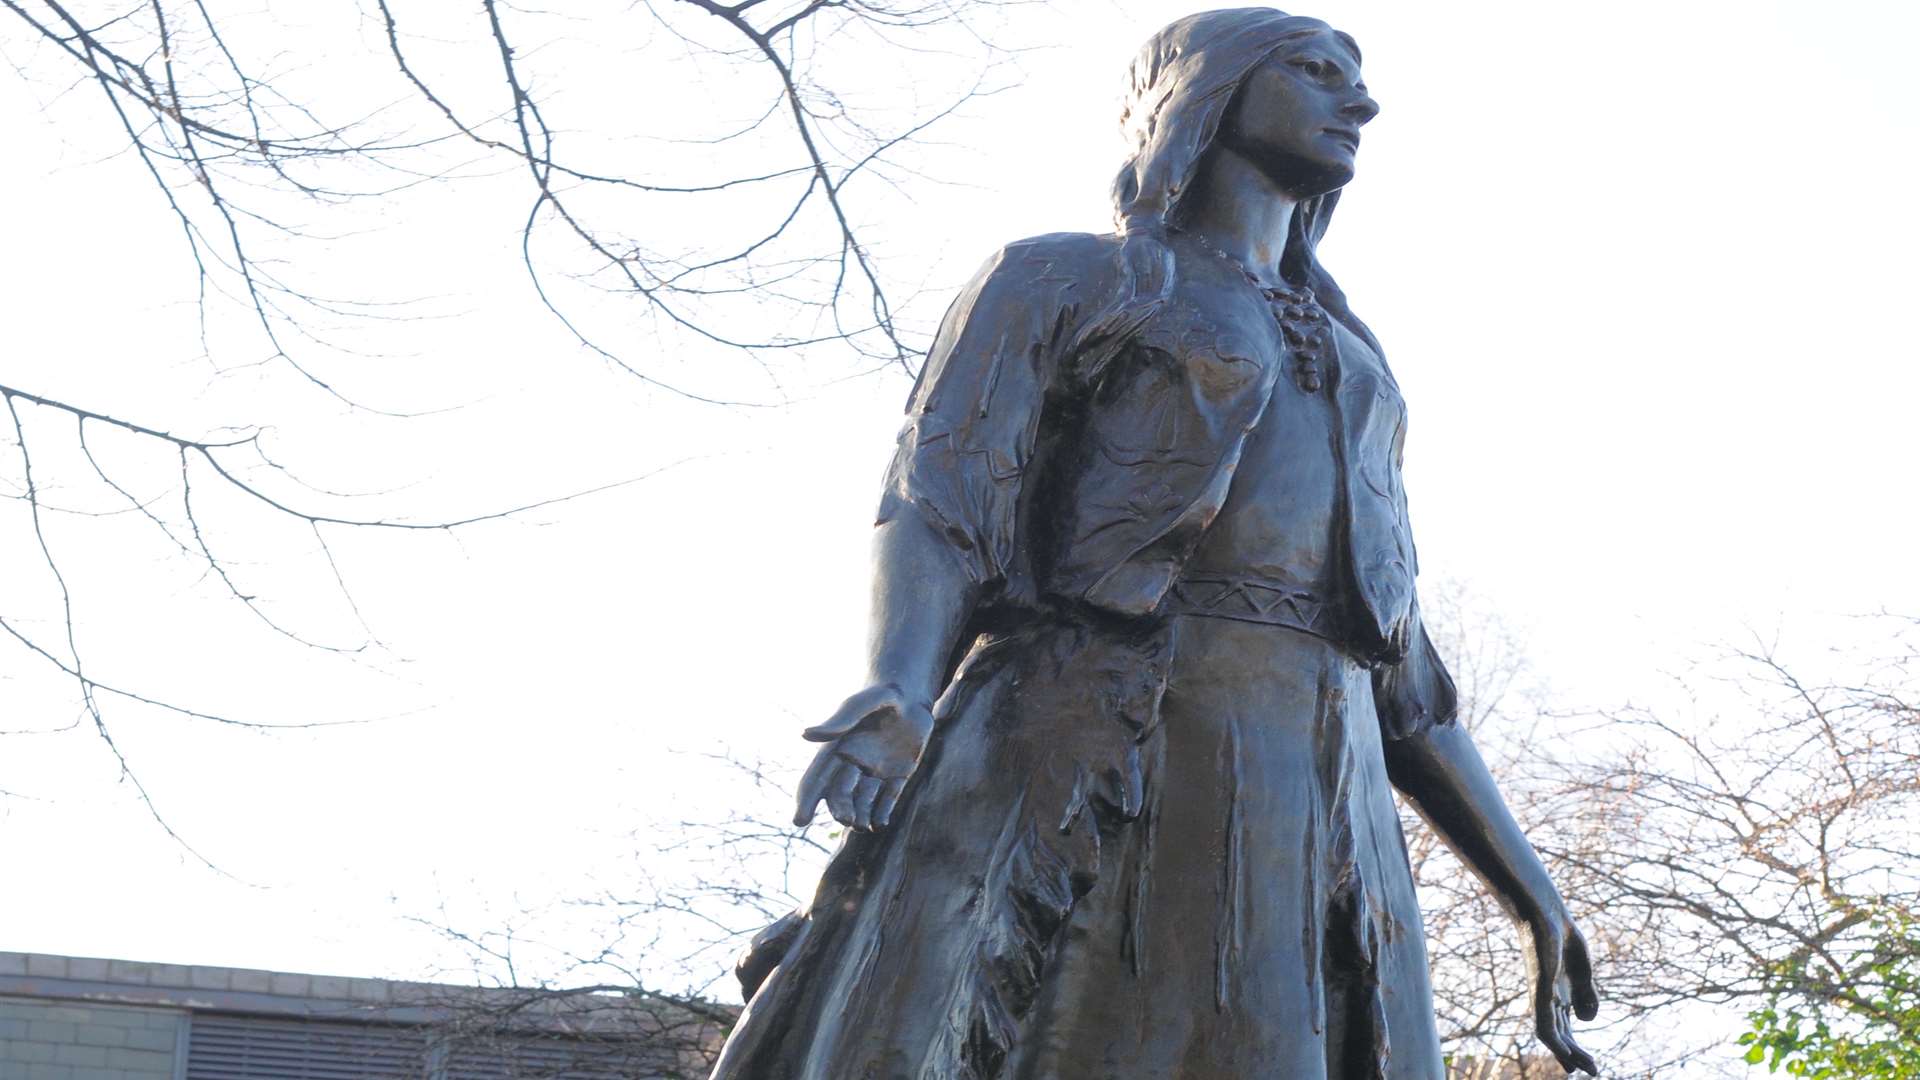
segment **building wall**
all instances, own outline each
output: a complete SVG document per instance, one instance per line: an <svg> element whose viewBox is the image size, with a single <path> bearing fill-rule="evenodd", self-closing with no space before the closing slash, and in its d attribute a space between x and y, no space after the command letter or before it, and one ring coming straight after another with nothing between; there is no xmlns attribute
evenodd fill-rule
<svg viewBox="0 0 1920 1080"><path fill-rule="evenodd" d="M184 1042L186 1011L80 1002L55 1002L14 997L0 997L0 1080L176 1080L176 1058Z"/></svg>
<svg viewBox="0 0 1920 1080"><path fill-rule="evenodd" d="M727 1023L703 1009L696 1014L673 1002L613 994L548 994L536 989L472 987L0 951L0 1080L287 1080L291 1077L367 1080L374 1076L411 1080L495 1080L512 1075L552 1075L557 1062L573 1077L621 1080L692 1072L676 1062L707 1058L718 1048Z"/></svg>

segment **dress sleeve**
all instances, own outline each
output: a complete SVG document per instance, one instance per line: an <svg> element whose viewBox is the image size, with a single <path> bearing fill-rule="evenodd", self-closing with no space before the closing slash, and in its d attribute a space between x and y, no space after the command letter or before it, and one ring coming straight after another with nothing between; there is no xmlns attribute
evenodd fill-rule
<svg viewBox="0 0 1920 1080"><path fill-rule="evenodd" d="M1456 687L1425 628L1416 597L1408 619L1409 647L1405 657L1396 663L1379 665L1373 670L1372 679L1376 710L1385 740L1400 739L1418 734L1437 724L1453 723L1458 713L1458 695Z"/></svg>
<svg viewBox="0 0 1920 1080"><path fill-rule="evenodd" d="M959 294L944 316L908 405L908 417L887 475L878 520L883 523L905 512L919 513L948 540L974 580L994 596L1018 577L1016 528L1022 488L1030 467L1045 400L1070 367L1082 371L1101 362L1158 303L1138 298L1112 238L1057 234L1012 244L990 259Z"/></svg>

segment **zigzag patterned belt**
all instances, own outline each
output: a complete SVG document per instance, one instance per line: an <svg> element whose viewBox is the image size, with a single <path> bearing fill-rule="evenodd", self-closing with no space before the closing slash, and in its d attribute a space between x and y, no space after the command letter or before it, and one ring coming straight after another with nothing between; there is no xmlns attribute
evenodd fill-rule
<svg viewBox="0 0 1920 1080"><path fill-rule="evenodd" d="M1180 579L1173 585L1161 610L1166 614L1224 618L1288 628L1312 634L1338 644L1343 641L1337 605L1305 589L1259 578L1193 576Z"/></svg>

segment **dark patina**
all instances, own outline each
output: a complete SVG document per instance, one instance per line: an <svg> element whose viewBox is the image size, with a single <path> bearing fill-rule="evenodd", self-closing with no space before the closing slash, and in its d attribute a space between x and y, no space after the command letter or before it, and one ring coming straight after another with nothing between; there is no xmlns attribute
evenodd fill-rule
<svg viewBox="0 0 1920 1080"><path fill-rule="evenodd" d="M823 802L849 831L810 904L757 937L739 969L750 1003L714 1074L717 1080L1207 1080L1254 1077L1443 1080L1420 917L1391 791L1398 789L1486 881L1531 935L1539 1035L1565 1067L1597 1070L1571 1037L1571 1013L1591 1019L1597 1004L1584 941L1455 714L1455 690L1421 622L1401 466L1407 412L1383 353L1316 254L1375 104L1360 81L1358 47L1324 23L1264 8L1189 16L1153 37L1134 64L1126 123L1136 146L1115 184L1116 232L1037 236L997 252L950 308L913 396L879 514L869 684L807 737L823 744L799 792L802 822Z"/></svg>

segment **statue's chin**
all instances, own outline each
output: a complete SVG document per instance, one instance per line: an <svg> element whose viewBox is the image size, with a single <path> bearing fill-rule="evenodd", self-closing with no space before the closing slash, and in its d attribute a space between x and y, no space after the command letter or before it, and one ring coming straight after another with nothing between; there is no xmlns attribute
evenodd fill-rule
<svg viewBox="0 0 1920 1080"><path fill-rule="evenodd" d="M1350 162L1334 163L1325 163L1286 186L1296 198L1303 199L1329 194L1342 188L1355 177L1355 169Z"/></svg>
<svg viewBox="0 0 1920 1080"><path fill-rule="evenodd" d="M1277 186L1294 198L1301 200L1327 194L1343 187L1354 178L1356 169L1353 160L1347 157L1331 157L1317 154L1312 156L1297 155L1275 162L1265 171Z"/></svg>

